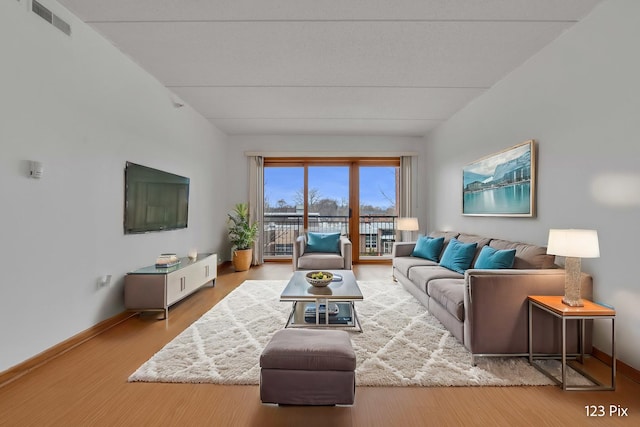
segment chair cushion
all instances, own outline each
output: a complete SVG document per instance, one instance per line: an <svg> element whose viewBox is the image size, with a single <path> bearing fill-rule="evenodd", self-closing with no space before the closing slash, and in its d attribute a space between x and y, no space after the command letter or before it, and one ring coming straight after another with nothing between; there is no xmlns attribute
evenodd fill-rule
<svg viewBox="0 0 640 427"><path fill-rule="evenodd" d="M340 251L339 247L340 233L339 232L333 233L322 233L308 232L307 241L305 252L328 253L339 253Z"/></svg>
<svg viewBox="0 0 640 427"><path fill-rule="evenodd" d="M305 253L297 259L297 268L300 269L318 270L329 269L343 269L346 267L344 258L340 254L332 253Z"/></svg>
<svg viewBox="0 0 640 427"><path fill-rule="evenodd" d="M260 366L264 369L277 369L323 371L354 371L356 364L356 358L349 335L346 331L334 330L287 329L277 331L264 349L260 357Z"/></svg>
<svg viewBox="0 0 640 427"><path fill-rule="evenodd" d="M462 274L468 269L475 255L477 243L463 243L454 238L452 238L444 252L440 264L441 266Z"/></svg>

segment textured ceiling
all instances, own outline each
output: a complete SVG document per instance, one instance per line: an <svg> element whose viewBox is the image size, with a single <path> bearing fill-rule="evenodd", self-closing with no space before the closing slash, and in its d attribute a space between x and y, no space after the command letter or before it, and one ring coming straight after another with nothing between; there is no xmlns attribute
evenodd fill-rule
<svg viewBox="0 0 640 427"><path fill-rule="evenodd" d="M57 0L108 39L180 98L228 134L389 135L422 136L481 94L590 12L599 0L204 0Z"/></svg>

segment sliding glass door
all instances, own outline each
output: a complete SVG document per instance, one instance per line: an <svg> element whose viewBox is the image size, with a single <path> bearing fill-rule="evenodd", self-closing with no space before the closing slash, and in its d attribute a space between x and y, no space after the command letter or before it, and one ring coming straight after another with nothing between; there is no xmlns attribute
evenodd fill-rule
<svg viewBox="0 0 640 427"><path fill-rule="evenodd" d="M398 173L399 159L332 159L265 159L264 176L264 200L263 237L265 259L291 258L295 239L305 231L324 232L339 232L348 236L353 244L353 262L390 258L392 245L395 240L395 228L397 217Z"/></svg>
<svg viewBox="0 0 640 427"><path fill-rule="evenodd" d="M384 258L390 258L396 234L396 222L398 215L398 204L399 166L391 165L360 165L358 171L359 182L358 191L359 222L358 226L359 230L358 249L360 260L370 260Z"/></svg>
<svg viewBox="0 0 640 427"><path fill-rule="evenodd" d="M301 231L305 229L304 200L305 171L304 166L296 164L288 165L273 165L264 167L264 216L262 221L264 249L264 258L291 258L293 251L293 243Z"/></svg>
<svg viewBox="0 0 640 427"><path fill-rule="evenodd" d="M317 166L309 165L308 170L306 205L307 219L307 231L328 233L337 232L349 236L349 231L350 169L350 165L329 165Z"/></svg>

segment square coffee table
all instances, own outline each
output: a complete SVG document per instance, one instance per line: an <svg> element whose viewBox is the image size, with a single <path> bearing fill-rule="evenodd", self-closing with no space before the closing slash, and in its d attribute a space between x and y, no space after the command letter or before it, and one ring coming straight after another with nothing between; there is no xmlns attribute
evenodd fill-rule
<svg viewBox="0 0 640 427"><path fill-rule="evenodd" d="M362 328L358 319L354 302L363 300L363 296L354 275L351 270L328 270L334 274L334 280L327 287L314 287L306 281L305 276L309 271L296 271L281 294L280 302L292 302L292 309L284 328L293 327L321 328L332 327L352 327L362 333ZM326 307L329 307L329 316L326 315ZM341 280L335 279L341 276Z"/></svg>

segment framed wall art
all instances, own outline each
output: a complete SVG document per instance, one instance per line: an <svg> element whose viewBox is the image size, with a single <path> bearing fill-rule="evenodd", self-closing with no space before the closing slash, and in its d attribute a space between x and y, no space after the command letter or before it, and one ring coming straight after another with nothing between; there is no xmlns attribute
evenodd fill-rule
<svg viewBox="0 0 640 427"><path fill-rule="evenodd" d="M536 168L535 157L536 149L534 140L530 140L473 162L463 167L463 215L474 216L494 216L535 217L535 174Z"/></svg>

